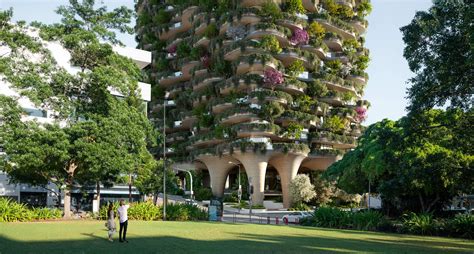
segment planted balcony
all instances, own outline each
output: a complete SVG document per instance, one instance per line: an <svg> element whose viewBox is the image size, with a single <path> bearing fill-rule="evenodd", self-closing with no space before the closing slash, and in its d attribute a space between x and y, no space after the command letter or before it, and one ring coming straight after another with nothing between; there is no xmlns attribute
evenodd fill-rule
<svg viewBox="0 0 474 254"><path fill-rule="evenodd" d="M257 121L255 122L238 124L232 126L232 131L237 134L235 135L239 138L254 137L276 137L280 131L280 127L277 125L262 121Z"/></svg>
<svg viewBox="0 0 474 254"><path fill-rule="evenodd" d="M216 120L217 120L223 125L231 125L239 123L248 122L252 121L259 120L258 115L258 108L253 108L249 106L245 106L247 107L235 107L220 114L216 116Z"/></svg>
<svg viewBox="0 0 474 254"><path fill-rule="evenodd" d="M344 39L356 39L356 34L354 29L351 25L344 21L334 16L329 15L328 13L320 13L316 14L312 14L311 16L314 20L322 25L326 30L326 31L338 34L340 36Z"/></svg>
<svg viewBox="0 0 474 254"><path fill-rule="evenodd" d="M351 149L356 147L356 138L349 136L345 135L341 135L326 131L321 131L323 132L316 132L312 133L311 140L312 143L327 145L331 146L337 149Z"/></svg>
<svg viewBox="0 0 474 254"><path fill-rule="evenodd" d="M217 85L218 89L221 95L227 95L231 93L236 93L244 91L250 91L255 89L263 84L263 79L264 78L259 75L255 74L249 74L245 75L235 76L226 80L226 81Z"/></svg>
<svg viewBox="0 0 474 254"><path fill-rule="evenodd" d="M241 56L239 64L237 66L235 73L237 75L242 75L248 73L252 73L263 74L264 70L269 69L279 69L282 67L279 61L269 55L263 54L253 54L248 56Z"/></svg>

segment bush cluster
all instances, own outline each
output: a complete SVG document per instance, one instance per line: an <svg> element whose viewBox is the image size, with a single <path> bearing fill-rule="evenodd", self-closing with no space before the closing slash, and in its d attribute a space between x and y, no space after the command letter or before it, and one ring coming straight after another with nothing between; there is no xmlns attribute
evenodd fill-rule
<svg viewBox="0 0 474 254"><path fill-rule="evenodd" d="M30 208L23 204L17 202L10 199L4 198L0 198L0 222L26 222L36 220L44 220L57 219L62 217L62 211L58 209L44 208Z"/></svg>
<svg viewBox="0 0 474 254"><path fill-rule="evenodd" d="M301 224L305 226L309 226L344 229L351 229L388 232L397 233L404 233L422 235L441 236L458 237L470 239L474 239L474 215L468 214L458 214L449 219L435 219L432 214L418 214L412 213L403 215L400 221L386 219L380 212L374 210L354 212L344 211L338 208L328 207L321 207L315 211L313 216L302 219Z"/></svg>
<svg viewBox="0 0 474 254"><path fill-rule="evenodd" d="M206 211L196 206L186 204L178 203L167 203L167 219L176 221L203 220L207 220L208 216ZM132 203L128 211L128 218L131 220L143 220L147 221L160 220L163 218L163 207L155 205L151 202L141 202L137 203ZM107 219L107 212L108 206L104 204L101 208L99 212L98 219L105 220ZM114 203L114 210L117 218L118 203Z"/></svg>
<svg viewBox="0 0 474 254"><path fill-rule="evenodd" d="M348 229L367 230L376 230L379 225L384 221L384 219L381 213L377 211L348 212L336 208L328 207L321 207L315 211L313 216L305 219L302 222L303 225L332 228Z"/></svg>

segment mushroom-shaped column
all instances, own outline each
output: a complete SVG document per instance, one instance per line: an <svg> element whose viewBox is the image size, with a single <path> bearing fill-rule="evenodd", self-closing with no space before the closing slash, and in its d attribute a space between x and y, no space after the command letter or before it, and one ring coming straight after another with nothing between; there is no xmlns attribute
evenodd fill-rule
<svg viewBox="0 0 474 254"><path fill-rule="evenodd" d="M252 196L252 200L253 204L263 205L264 196L265 176L268 163L271 153L269 152L265 153L249 152L235 152L232 156L238 160L242 163L249 179L249 184L253 186L254 191Z"/></svg>
<svg viewBox="0 0 474 254"><path fill-rule="evenodd" d="M228 156L220 156L222 157L211 155L202 155L196 159L204 163L207 168L209 172L211 183L212 192L214 196L219 197L223 197L225 185L228 174L230 170L234 165L237 161L232 158Z"/></svg>
<svg viewBox="0 0 474 254"><path fill-rule="evenodd" d="M288 154L279 153L272 156L269 163L274 166L280 176L281 180L281 184L283 197L283 204L285 208L289 208L291 205L291 198L289 192L289 187L291 180L295 178L303 160L307 157L307 153L286 153Z"/></svg>

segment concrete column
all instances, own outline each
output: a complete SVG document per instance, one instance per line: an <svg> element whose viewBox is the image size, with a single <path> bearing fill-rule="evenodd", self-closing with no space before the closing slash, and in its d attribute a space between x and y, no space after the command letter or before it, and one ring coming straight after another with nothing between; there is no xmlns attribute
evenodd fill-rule
<svg viewBox="0 0 474 254"><path fill-rule="evenodd" d="M283 204L284 208L289 208L291 205L291 199L289 191L289 187L291 180L295 178L303 160L306 158L306 154L297 154L289 153L287 154L278 154L273 156L270 161L270 164L273 165L280 175L283 198Z"/></svg>
<svg viewBox="0 0 474 254"><path fill-rule="evenodd" d="M270 152L263 154L251 152L244 152L246 153L239 152L233 153L233 157L239 160L243 165L245 169L247 175L249 179L249 184L253 186L254 190L252 197L253 204L263 205L264 195L265 180L265 176L269 158L270 158Z"/></svg>
<svg viewBox="0 0 474 254"><path fill-rule="evenodd" d="M228 174L230 170L234 165L229 162L237 163L238 162L228 156L223 156L221 157L217 156L205 155L196 158L205 164L209 172L211 184L212 192L215 197L223 197L224 193L224 190Z"/></svg>

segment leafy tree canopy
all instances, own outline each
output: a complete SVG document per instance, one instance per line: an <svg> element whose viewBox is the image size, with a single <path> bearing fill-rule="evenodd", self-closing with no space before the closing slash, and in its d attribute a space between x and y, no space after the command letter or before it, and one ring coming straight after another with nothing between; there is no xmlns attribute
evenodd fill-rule
<svg viewBox="0 0 474 254"><path fill-rule="evenodd" d="M408 62L410 69L417 75L409 80L412 85L408 90L408 96L410 100L409 110L415 112L433 108L435 106L447 106L466 109L472 108L474 100L474 88L473 84L474 76L474 25L472 21L474 17L474 3L470 1L455 1L439 0L427 11L421 11L417 13L411 23L401 29L406 46L404 50L404 55Z"/></svg>
<svg viewBox="0 0 474 254"><path fill-rule="evenodd" d="M406 116L398 121L383 120L370 126L360 139L359 146L354 150L346 154L342 160L335 163L326 172L324 176L332 180L337 180L338 187L350 193L363 193L368 191L368 183L370 178L373 190L381 194L386 206L394 208L398 211L410 210L427 212L439 209L449 202L453 197L462 193L473 193L474 172L472 166L474 159L472 152L472 136L467 140L457 134L459 129L468 129L473 123L473 111L465 113L460 110L443 111L439 110L431 110L423 113L415 120Z"/></svg>

